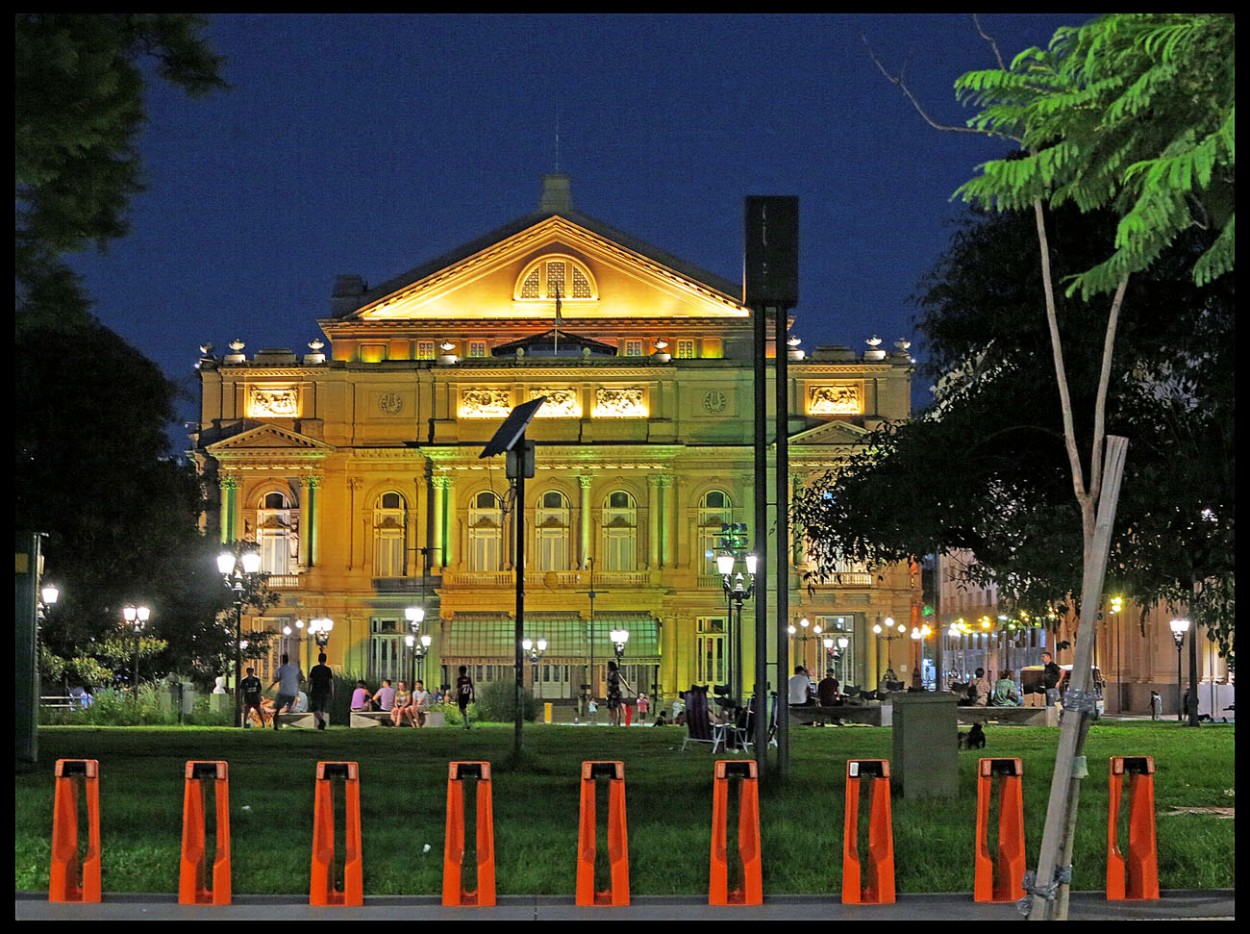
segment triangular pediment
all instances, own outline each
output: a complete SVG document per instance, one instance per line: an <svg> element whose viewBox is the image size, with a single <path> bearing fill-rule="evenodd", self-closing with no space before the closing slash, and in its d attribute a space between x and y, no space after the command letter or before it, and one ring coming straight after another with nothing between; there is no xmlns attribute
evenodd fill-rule
<svg viewBox="0 0 1250 934"><path fill-rule="evenodd" d="M247 428L227 438L207 446L206 451L215 458L222 459L260 455L279 455L287 457L300 454L318 459L334 451L331 446L300 433L270 424L262 424L255 427Z"/></svg>
<svg viewBox="0 0 1250 934"><path fill-rule="evenodd" d="M863 443L870 432L867 429L846 421L830 421L805 430L789 437L790 448L805 446L851 445Z"/></svg>
<svg viewBox="0 0 1250 934"><path fill-rule="evenodd" d="M517 286L524 272L546 256L563 257L587 271L594 284L593 296L563 294L559 310L562 319L569 322L599 319L660 318L689 319L746 319L749 311L739 302L740 286L694 267L580 214L576 221L558 213L542 217L518 229L504 229L498 238L446 254L444 264L427 264L362 295L360 307L339 320L349 322L552 319L557 307L553 298L525 298Z"/></svg>

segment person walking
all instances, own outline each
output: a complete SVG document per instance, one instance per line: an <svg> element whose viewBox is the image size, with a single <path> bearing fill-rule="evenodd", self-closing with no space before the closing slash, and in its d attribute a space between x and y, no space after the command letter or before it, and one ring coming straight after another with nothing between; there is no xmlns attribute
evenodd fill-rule
<svg viewBox="0 0 1250 934"><path fill-rule="evenodd" d="M1162 698L1158 691L1151 690L1150 701L1151 716L1152 720L1157 721L1161 720L1162 716Z"/></svg>
<svg viewBox="0 0 1250 934"><path fill-rule="evenodd" d="M298 664L290 663L288 655L284 654L281 657L281 665L275 674L275 678L270 687L278 686L278 690L274 705L273 726L275 730L279 729L279 715L286 709L291 707L298 697L303 674Z"/></svg>
<svg viewBox="0 0 1250 934"><path fill-rule="evenodd" d="M332 697L334 680L333 672L326 663L327 655L321 652L318 657L318 664L311 669L308 676L309 688L309 707L317 723L317 729L322 730L326 729L329 721L328 708Z"/></svg>
<svg viewBox="0 0 1250 934"><path fill-rule="evenodd" d="M464 729L468 730L470 726L468 706L475 698L475 690L474 683L467 670L467 666L461 665L458 669L458 675L456 683L456 700L462 717Z"/></svg>
<svg viewBox="0 0 1250 934"><path fill-rule="evenodd" d="M1054 661L1051 652L1043 652L1041 656L1043 667L1043 683L1047 707L1054 707L1060 701L1060 686L1067 674Z"/></svg>
<svg viewBox="0 0 1250 934"><path fill-rule="evenodd" d="M247 676L240 681L239 688L243 701L242 705L243 727L250 727L250 714L254 709L261 728L265 727L266 723L262 701L263 686L259 678L255 676L255 669L251 667L246 669Z"/></svg>
<svg viewBox="0 0 1250 934"><path fill-rule="evenodd" d="M620 726L622 721L622 687L632 692L633 688L629 684L620 671L618 664L614 661L608 661L607 690L607 700L609 711L610 726Z"/></svg>

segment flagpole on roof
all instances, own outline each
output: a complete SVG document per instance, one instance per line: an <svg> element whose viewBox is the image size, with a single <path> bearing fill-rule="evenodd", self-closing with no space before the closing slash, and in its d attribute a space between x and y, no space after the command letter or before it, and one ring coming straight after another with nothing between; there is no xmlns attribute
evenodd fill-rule
<svg viewBox="0 0 1250 934"><path fill-rule="evenodd" d="M560 313L561 311L561 297L559 284L555 285L555 325L553 331L553 355L558 356L558 342L559 328L561 321Z"/></svg>

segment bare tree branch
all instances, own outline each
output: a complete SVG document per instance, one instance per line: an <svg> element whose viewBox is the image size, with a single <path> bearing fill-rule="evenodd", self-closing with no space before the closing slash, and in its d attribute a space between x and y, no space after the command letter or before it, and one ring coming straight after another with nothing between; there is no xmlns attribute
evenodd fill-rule
<svg viewBox="0 0 1250 934"><path fill-rule="evenodd" d="M1007 67L995 39L987 34L982 28L978 14L972 14L972 18L975 26L980 37L986 41L990 46L997 62L998 68L1005 71Z"/></svg>
<svg viewBox="0 0 1250 934"><path fill-rule="evenodd" d="M881 73L888 81L896 86L910 102L920 117L933 128L945 132L955 132L975 134L981 134L980 130L964 126L942 124L931 117L908 86L902 71L897 74L891 73L874 53L866 36L861 33L861 38L873 62Z"/></svg>

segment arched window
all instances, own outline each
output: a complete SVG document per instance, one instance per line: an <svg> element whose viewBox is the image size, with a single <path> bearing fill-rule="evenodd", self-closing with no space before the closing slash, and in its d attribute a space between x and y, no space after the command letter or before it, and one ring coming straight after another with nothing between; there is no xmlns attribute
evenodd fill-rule
<svg viewBox="0 0 1250 934"><path fill-rule="evenodd" d="M269 492L262 497L258 508L256 541L261 557L261 570L266 573L278 575L295 574L298 557L298 546L297 519L289 499L283 492Z"/></svg>
<svg viewBox="0 0 1250 934"><path fill-rule="evenodd" d="M406 572L406 553L407 510L405 500L398 492L387 492L380 496L375 503L373 517L374 543L374 578L403 577Z"/></svg>
<svg viewBox="0 0 1250 934"><path fill-rule="evenodd" d="M502 555L502 516L500 499L493 492L486 491L475 494L469 513L469 566L472 571L497 571L501 569Z"/></svg>
<svg viewBox="0 0 1250 934"><path fill-rule="evenodd" d="M697 534L696 539L700 544L702 574L717 574L716 558L720 545L723 527L733 522L732 500L726 492L715 490L706 493L700 501L697 520Z"/></svg>
<svg viewBox="0 0 1250 934"><path fill-rule="evenodd" d="M568 499L558 491L547 491L540 497L535 518L537 557L536 565L539 570L565 570L569 569L570 509Z"/></svg>
<svg viewBox="0 0 1250 934"><path fill-rule="evenodd" d="M602 522L604 569L610 571L636 571L637 553L637 509L634 497L624 490L610 492L603 503Z"/></svg>
<svg viewBox="0 0 1250 934"><path fill-rule="evenodd" d="M514 299L518 301L554 301L557 296L564 301L593 300L598 298L597 284L591 272L583 263L569 256L559 255L550 255L535 261L522 272L515 286Z"/></svg>

